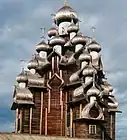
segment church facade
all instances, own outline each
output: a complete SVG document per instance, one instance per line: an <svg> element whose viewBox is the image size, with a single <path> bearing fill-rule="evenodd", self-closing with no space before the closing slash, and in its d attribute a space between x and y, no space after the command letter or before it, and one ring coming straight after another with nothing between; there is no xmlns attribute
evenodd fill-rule
<svg viewBox="0 0 127 140"><path fill-rule="evenodd" d="M96 41L94 37L91 37L83 35L80 29L79 20L77 12L73 9L65 2L64 6L57 11L53 17L53 21L54 25L47 32L48 37L47 41L44 36L41 41L36 45L36 53L28 63L28 70L23 70L16 78L17 83L14 90L13 99L13 103L11 109L15 110L16 114L15 125L15 133L28 134L32 134L54 136L59 136L75 138L82 138L88 140L115 140L115 126L116 112L119 112L118 107L118 103L115 98L113 94L113 87L109 84L104 72L103 65L100 53L101 51L101 45Z"/></svg>

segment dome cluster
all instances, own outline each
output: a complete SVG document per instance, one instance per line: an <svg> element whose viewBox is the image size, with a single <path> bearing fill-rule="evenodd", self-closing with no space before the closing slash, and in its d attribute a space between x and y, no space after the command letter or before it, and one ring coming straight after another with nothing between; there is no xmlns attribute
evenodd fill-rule
<svg viewBox="0 0 127 140"><path fill-rule="evenodd" d="M65 132L68 131L67 136L73 137L77 137L85 139L98 139L106 138L105 136L110 130L110 124L112 124L112 131L114 134L114 127L115 115L114 110L117 110L118 104L113 94L112 95L113 90L112 86L108 83L103 70L103 66L101 57L100 53L101 49L101 45L92 37L84 36L81 32L79 26L79 20L76 11L72 8L65 2L64 6L58 10L54 16L53 21L53 26L47 31L47 35L42 35L41 40L36 46L36 53L28 63L27 66L27 70L23 69L21 73L16 77L16 81L17 81L14 92L12 109L16 111L16 124L17 132L24 133L29 132L29 134L35 133L33 134L52 135L56 135L64 136ZM92 125L97 127L95 131L97 135L97 138L95 134L89 133L89 130L95 132L88 127ZM55 125L57 120L58 128L54 128L54 123ZM109 111L113 109L113 113ZM47 119L51 123L47 123Z"/></svg>

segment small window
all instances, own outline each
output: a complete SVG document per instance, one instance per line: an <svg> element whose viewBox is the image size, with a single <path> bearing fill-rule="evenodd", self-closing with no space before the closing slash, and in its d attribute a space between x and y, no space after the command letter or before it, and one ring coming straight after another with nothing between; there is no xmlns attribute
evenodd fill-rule
<svg viewBox="0 0 127 140"><path fill-rule="evenodd" d="M46 58L47 56L47 52L41 51L40 54L39 54L41 58Z"/></svg>
<svg viewBox="0 0 127 140"><path fill-rule="evenodd" d="M96 125L89 125L89 134L96 134Z"/></svg>
<svg viewBox="0 0 127 140"><path fill-rule="evenodd" d="M60 54L61 54L61 50L62 52L61 48L62 50L61 46L57 45L55 47L54 45L54 50Z"/></svg>

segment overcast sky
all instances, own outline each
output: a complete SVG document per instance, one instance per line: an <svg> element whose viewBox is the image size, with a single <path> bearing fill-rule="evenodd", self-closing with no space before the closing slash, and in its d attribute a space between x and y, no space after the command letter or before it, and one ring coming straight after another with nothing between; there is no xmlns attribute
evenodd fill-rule
<svg viewBox="0 0 127 140"><path fill-rule="evenodd" d="M10 111L10 107L12 102L13 88L15 81L16 75L20 73L21 68L20 59L25 59L23 60L29 61L33 53L35 53L35 46L40 39L40 27L44 27L48 30L52 25L52 21L51 14L56 12L63 4L65 0L0 0L0 131L9 131L9 132L14 130L14 118L15 120L14 112ZM127 128L127 112L125 112L127 105L126 103L127 99L127 63L126 65L127 57L127 29L126 31L127 23L127 0L68 0L68 2L77 12L81 21L80 26L82 32L86 35L91 36L91 27L93 24L96 28L95 36L96 34L96 39L102 46L102 55L104 66L108 79L109 83L113 85L115 90L115 94L120 104L120 109L124 112L117 115L117 135L118 139L122 140L126 140L127 134L126 132Z"/></svg>

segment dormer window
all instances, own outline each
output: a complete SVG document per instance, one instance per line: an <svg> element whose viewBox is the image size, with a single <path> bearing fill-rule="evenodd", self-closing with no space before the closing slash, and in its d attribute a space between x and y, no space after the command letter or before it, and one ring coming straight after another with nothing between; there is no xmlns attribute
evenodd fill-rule
<svg viewBox="0 0 127 140"><path fill-rule="evenodd" d="M89 125L89 134L96 134L96 125Z"/></svg>

